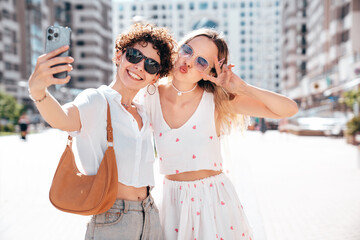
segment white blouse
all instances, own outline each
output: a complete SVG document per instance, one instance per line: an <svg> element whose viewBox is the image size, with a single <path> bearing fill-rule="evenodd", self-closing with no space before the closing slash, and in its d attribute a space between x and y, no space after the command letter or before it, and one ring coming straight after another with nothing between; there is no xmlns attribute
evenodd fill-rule
<svg viewBox="0 0 360 240"><path fill-rule="evenodd" d="M154 95L148 95L144 98L144 102L153 126L155 138L156 147L160 162L160 173L168 175L191 171L204 170L213 170L217 171L222 170L223 160L221 149L220 138L216 135L215 114L215 106L213 94L205 91L197 108L193 115L181 127L174 129L170 128L163 117L160 101L160 97L158 89Z"/></svg>
<svg viewBox="0 0 360 240"><path fill-rule="evenodd" d="M107 133L106 129L107 121L107 105L105 96L110 106L114 141L114 149L117 163L118 173L118 181L126 185L135 187L154 186L153 164L154 160L154 152L152 134L150 123L142 105L135 104L143 122L143 128L139 130L138 124L134 117L121 105L121 100L122 96L115 90L107 86L102 86L97 89L89 89L85 90L78 95L72 103L78 108L82 127L80 131L69 134L76 137L76 145L81 165L85 174L90 175L95 175L99 167L107 147Z"/></svg>

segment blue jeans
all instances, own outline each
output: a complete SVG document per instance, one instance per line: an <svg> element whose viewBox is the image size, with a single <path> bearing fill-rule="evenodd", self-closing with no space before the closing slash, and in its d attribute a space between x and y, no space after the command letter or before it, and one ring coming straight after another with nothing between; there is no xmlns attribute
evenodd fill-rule
<svg viewBox="0 0 360 240"><path fill-rule="evenodd" d="M91 220L88 224L85 240L113 240L117 239L128 240L163 240L158 210L150 194L144 201L130 201L118 199L111 208L107 212L93 216Z"/></svg>

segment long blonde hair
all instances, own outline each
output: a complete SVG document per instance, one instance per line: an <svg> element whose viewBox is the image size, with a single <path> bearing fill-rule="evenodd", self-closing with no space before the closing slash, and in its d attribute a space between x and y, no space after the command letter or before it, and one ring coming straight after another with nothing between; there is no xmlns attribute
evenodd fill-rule
<svg viewBox="0 0 360 240"><path fill-rule="evenodd" d="M239 127L243 130L247 128L249 121L249 117L242 115L233 112L230 103L230 101L234 99L234 95L228 92L223 88L217 85L212 82L201 79L197 85L206 91L214 94L215 107L218 114L218 120L220 121L221 129L221 133L229 133L231 129L235 127ZM216 46L218 50L218 59L224 59L223 65L228 63L229 57L229 52L228 47L223 35L212 29L204 28L192 31L185 36L180 42L178 46L180 46L189 42L193 39L200 36L204 36L212 40ZM213 76L217 77L216 69L213 67L210 72Z"/></svg>

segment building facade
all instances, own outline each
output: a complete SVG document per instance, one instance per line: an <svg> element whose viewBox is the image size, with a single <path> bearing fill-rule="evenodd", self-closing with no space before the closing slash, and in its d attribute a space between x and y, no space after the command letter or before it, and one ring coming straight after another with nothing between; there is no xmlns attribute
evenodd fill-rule
<svg viewBox="0 0 360 240"><path fill-rule="evenodd" d="M178 41L189 31L203 27L207 27L214 28L224 34L228 43L230 51L230 62L235 65L234 72L240 76L246 81L254 85L275 91L280 91L280 69L281 57L280 53L281 35L281 4L280 0L260 1L246 0L242 1L234 0L219 0L215 1L189 0L182 1L178 0L173 0L166 2L159 0L139 1L126 0L122 1L114 1L113 8L114 37L132 24L134 20L141 19L145 21L153 23L159 26L168 27Z"/></svg>

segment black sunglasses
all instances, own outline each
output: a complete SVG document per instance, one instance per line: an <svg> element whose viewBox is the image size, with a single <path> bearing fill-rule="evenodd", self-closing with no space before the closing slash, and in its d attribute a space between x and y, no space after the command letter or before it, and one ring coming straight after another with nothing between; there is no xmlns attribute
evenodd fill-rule
<svg viewBox="0 0 360 240"><path fill-rule="evenodd" d="M145 71L149 73L150 74L155 74L159 72L160 70L160 65L158 62L151 58L149 58L142 54L142 52L137 49L133 48L127 48L126 51L126 58L128 62L135 64L139 63L143 59L145 59L144 66Z"/></svg>

